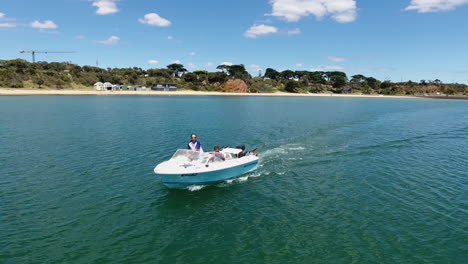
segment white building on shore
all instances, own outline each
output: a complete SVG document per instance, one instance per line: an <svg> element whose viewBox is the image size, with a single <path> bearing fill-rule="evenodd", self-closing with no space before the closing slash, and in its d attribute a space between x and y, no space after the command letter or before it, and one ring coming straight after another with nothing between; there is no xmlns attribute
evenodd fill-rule
<svg viewBox="0 0 468 264"><path fill-rule="evenodd" d="M102 82L98 82L94 84L94 87L96 91L106 90L104 88L104 84Z"/></svg>
<svg viewBox="0 0 468 264"><path fill-rule="evenodd" d="M104 90L112 90L113 86L112 83L108 82L106 82L102 85L104 86Z"/></svg>

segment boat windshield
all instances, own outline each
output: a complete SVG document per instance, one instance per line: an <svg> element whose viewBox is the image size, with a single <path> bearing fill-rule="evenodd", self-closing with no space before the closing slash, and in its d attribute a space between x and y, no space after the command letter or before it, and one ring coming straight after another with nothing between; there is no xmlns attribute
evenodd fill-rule
<svg viewBox="0 0 468 264"><path fill-rule="evenodd" d="M175 152L171 159L174 159L187 158L191 160L197 160L202 156L202 152L198 151L194 151L185 149L180 149Z"/></svg>

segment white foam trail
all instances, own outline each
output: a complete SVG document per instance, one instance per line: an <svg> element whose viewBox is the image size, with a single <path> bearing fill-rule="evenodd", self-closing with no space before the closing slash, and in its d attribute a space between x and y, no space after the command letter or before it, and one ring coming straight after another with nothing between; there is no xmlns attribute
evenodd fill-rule
<svg viewBox="0 0 468 264"><path fill-rule="evenodd" d="M217 184L216 186L219 187L223 188L226 187L230 186L235 180L236 179L228 179L230 180L226 180Z"/></svg>
<svg viewBox="0 0 468 264"><path fill-rule="evenodd" d="M256 173L252 173L249 177L255 178L258 177L259 177L263 174L260 172L254 172Z"/></svg>
<svg viewBox="0 0 468 264"><path fill-rule="evenodd" d="M248 180L249 176L243 176L245 177L241 177L237 178L237 181L240 182L244 182Z"/></svg>
<svg viewBox="0 0 468 264"><path fill-rule="evenodd" d="M270 172L257 172L259 171L251 173L250 174L245 176L239 177L232 179L226 180L216 185L217 187L221 187L222 188L227 187L232 184L235 183L240 183L248 181L249 178L256 178L262 176L266 176L272 173ZM206 187L202 185L201 188Z"/></svg>
<svg viewBox="0 0 468 264"><path fill-rule="evenodd" d="M261 153L261 157L267 157L279 154L285 154L287 153L285 149L281 147L279 147L272 149L264 151L266 152Z"/></svg>
<svg viewBox="0 0 468 264"><path fill-rule="evenodd" d="M282 145L276 148L275 148L268 150L261 154L262 157L267 157L280 154L286 154L290 152L291 151L302 151L307 149L303 146L298 144L285 144L287 145Z"/></svg>
<svg viewBox="0 0 468 264"><path fill-rule="evenodd" d="M187 189L192 192L201 190L202 189L207 186L205 185L190 185L192 186L188 186Z"/></svg>
<svg viewBox="0 0 468 264"><path fill-rule="evenodd" d="M296 151L301 150L305 150L306 148L302 146L298 146L300 147L292 147L288 149L291 150L295 150Z"/></svg>

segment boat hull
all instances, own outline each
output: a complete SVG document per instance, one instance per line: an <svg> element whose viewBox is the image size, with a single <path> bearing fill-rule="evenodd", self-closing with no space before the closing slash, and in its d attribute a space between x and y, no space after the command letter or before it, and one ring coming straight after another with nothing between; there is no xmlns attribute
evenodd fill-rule
<svg viewBox="0 0 468 264"><path fill-rule="evenodd" d="M182 189L192 185L201 185L225 181L235 178L252 171L258 168L258 159L250 162L233 167L225 169L205 172L198 173L178 174L163 174L157 173L157 175L161 176L163 183L169 188Z"/></svg>

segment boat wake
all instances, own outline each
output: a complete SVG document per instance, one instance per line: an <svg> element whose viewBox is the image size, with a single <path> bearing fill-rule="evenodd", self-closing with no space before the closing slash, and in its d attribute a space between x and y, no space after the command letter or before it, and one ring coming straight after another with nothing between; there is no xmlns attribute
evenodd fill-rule
<svg viewBox="0 0 468 264"><path fill-rule="evenodd" d="M199 191L206 187L208 185L191 185L187 187L187 191L188 190L192 192Z"/></svg>
<svg viewBox="0 0 468 264"><path fill-rule="evenodd" d="M247 182L250 178L251 179L269 175L272 173L265 171L258 171L233 179L227 180L223 182L216 185L217 187L221 187L221 188L230 186L234 184L243 183ZM284 174L283 172L282 174L278 174L280 175Z"/></svg>
<svg viewBox="0 0 468 264"><path fill-rule="evenodd" d="M198 185L191 185L185 188L191 192L199 191L209 186L215 186L213 187L223 188L231 186L235 184L239 184L247 182L251 179L269 175L273 174L274 175L282 176L287 173L282 169L279 171L275 171L265 170L265 167L271 167L270 165L277 163L279 159L283 161L290 160L302 160L302 158L284 158L289 153L293 153L302 152L306 150L306 148L300 144L287 144L268 150L260 155L261 161L258 166L259 170L255 171L239 177L214 184Z"/></svg>
<svg viewBox="0 0 468 264"><path fill-rule="evenodd" d="M293 144L289 144L281 145L278 147L268 150L267 150L260 156L263 158L268 159L272 158L293 152L300 152L306 150L306 148L300 144L294 143Z"/></svg>
<svg viewBox="0 0 468 264"><path fill-rule="evenodd" d="M221 188L223 188L231 186L234 184L243 183L247 182L250 178L257 178L262 176L266 176L270 174L270 172L255 172L247 175L241 176L237 178L226 180L226 181L215 184L197 185L191 185L186 187L185 189L191 192L196 192L201 190L204 189L209 186L213 186ZM284 171L283 173L278 173L278 175L284 175Z"/></svg>
<svg viewBox="0 0 468 264"><path fill-rule="evenodd" d="M220 183L212 185L218 187L222 188L230 186L233 184L246 182L251 178L255 178L263 176L266 176L270 174L270 172L254 172L247 175L242 176L232 179L230 179ZM194 192L199 191L211 185L207 184L205 185L191 185L185 188L189 191ZM284 175L284 171L283 173L277 173L280 175Z"/></svg>

